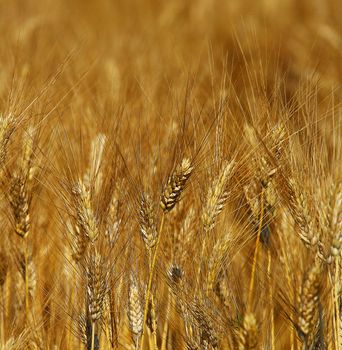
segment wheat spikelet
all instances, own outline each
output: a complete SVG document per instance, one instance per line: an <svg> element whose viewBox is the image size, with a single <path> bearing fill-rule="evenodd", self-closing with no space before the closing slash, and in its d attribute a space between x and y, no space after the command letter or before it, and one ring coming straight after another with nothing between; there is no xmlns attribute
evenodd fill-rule
<svg viewBox="0 0 342 350"><path fill-rule="evenodd" d="M74 197L76 209L77 217L77 224L85 235L87 236L92 243L98 238L99 232L95 215L92 208L90 191L81 180L72 188L72 193Z"/></svg>
<svg viewBox="0 0 342 350"><path fill-rule="evenodd" d="M196 214L194 207L190 206L191 207L187 208L186 215L182 222L182 226L175 230L173 239L174 239L173 245L172 247L174 256L173 257L174 261L182 265L186 259L188 255L188 247L192 242L192 238L195 233L194 220L195 222Z"/></svg>
<svg viewBox="0 0 342 350"><path fill-rule="evenodd" d="M103 313L104 301L108 291L108 272L106 268L106 265L104 260L95 247L92 247L89 252L89 255L87 259L87 285L88 309L92 322L94 322L100 319Z"/></svg>
<svg viewBox="0 0 342 350"><path fill-rule="evenodd" d="M115 191L112 196L109 207L107 218L107 222L106 226L105 235L107 238L110 246L113 247L117 240L118 240L120 227L121 225L122 219L120 216L119 211L120 207L120 203L117 192Z"/></svg>
<svg viewBox="0 0 342 350"><path fill-rule="evenodd" d="M276 159L279 160L283 154L284 152L284 145L286 138L287 134L286 133L286 129L285 125L283 121L280 121L272 130L269 136L270 136L270 148L273 152Z"/></svg>
<svg viewBox="0 0 342 350"><path fill-rule="evenodd" d="M207 289L209 290L213 290L214 284L216 279L219 272L221 262L225 255L229 250L232 244L232 240L231 237L230 232L228 232L220 239L216 242L212 250L212 251L208 264L208 268Z"/></svg>
<svg viewBox="0 0 342 350"><path fill-rule="evenodd" d="M322 268L320 263L316 262L312 268L309 271L303 282L300 293L299 300L298 323L298 327L299 333L303 340L307 343L313 340L314 333L318 320L318 309L320 288L322 279L321 276L322 272Z"/></svg>
<svg viewBox="0 0 342 350"><path fill-rule="evenodd" d="M143 319L144 317L139 288L138 287L138 283L135 276L132 274L130 278L129 292L128 299L128 314L129 326L134 338L135 343L137 348L138 346L139 340L143 330Z"/></svg>
<svg viewBox="0 0 342 350"><path fill-rule="evenodd" d="M100 171L100 167L103 156L104 149L106 142L106 136L103 134L99 134L94 137L91 143L90 157L88 169L86 171L83 178L84 183L87 188L90 188L92 180L94 180L94 190L96 194L100 190L103 176L102 172Z"/></svg>
<svg viewBox="0 0 342 350"><path fill-rule="evenodd" d="M223 163L222 167L218 176L214 181L208 191L206 202L203 212L202 216L202 220L205 231L211 230L215 225L216 219L222 210L228 197L229 192L227 188L227 184L230 178L233 169L234 161L228 162L227 161Z"/></svg>
<svg viewBox="0 0 342 350"><path fill-rule="evenodd" d="M4 116L0 115L0 164L1 168L4 165L7 153L7 146L10 138L14 130L15 125L15 121L13 117L14 116L8 115L10 116Z"/></svg>
<svg viewBox="0 0 342 350"><path fill-rule="evenodd" d="M294 179L290 179L288 185L289 183L290 199L290 209L294 217L296 223L299 229L298 233L301 239L305 245L312 246L316 245L319 239L313 227L313 221L312 216L310 211L307 197L304 191L301 190L299 184Z"/></svg>
<svg viewBox="0 0 342 350"><path fill-rule="evenodd" d="M17 174L14 174L13 177L10 190L10 202L12 209L14 217L15 223L15 231L20 237L24 238L28 236L30 229L29 200L26 185L26 180L21 176Z"/></svg>
<svg viewBox="0 0 342 350"><path fill-rule="evenodd" d="M88 241L87 238L83 232L77 224L77 223L73 226L70 221L67 222L68 230L68 231L71 235L72 244L71 242L72 252L72 258L77 262L79 262L84 256L88 245Z"/></svg>
<svg viewBox="0 0 342 350"><path fill-rule="evenodd" d="M21 165L20 163L21 168L25 174L25 176L28 181L32 181L34 177L37 170L37 169L38 168L33 165L34 147L35 146L34 139L34 133L35 133L34 129L31 125L26 131L24 137L22 154Z"/></svg>
<svg viewBox="0 0 342 350"><path fill-rule="evenodd" d="M253 313L246 313L243 320L243 323L239 330L238 335L238 349L241 350L249 350L256 349L258 345L258 336L259 338L258 330L258 326L257 321Z"/></svg>
<svg viewBox="0 0 342 350"><path fill-rule="evenodd" d="M176 204L180 200L180 196L185 187L188 180L193 170L193 166L188 158L184 158L181 163L177 166L175 170L169 177L162 194L160 204L164 212L170 211Z"/></svg>
<svg viewBox="0 0 342 350"><path fill-rule="evenodd" d="M200 330L200 335L201 343L211 345L213 349L219 349L219 342L218 333L211 318L207 315L202 306L196 298L195 300L190 306L190 311L194 318Z"/></svg>
<svg viewBox="0 0 342 350"><path fill-rule="evenodd" d="M157 240L157 230L156 226L154 209L153 204L151 198L147 195L143 194L141 198L140 204L139 217L140 229L141 235L146 246L148 250L152 249L155 245Z"/></svg>
<svg viewBox="0 0 342 350"><path fill-rule="evenodd" d="M77 316L77 332L82 343L86 345L87 345L88 340L87 333L87 320L84 314Z"/></svg>

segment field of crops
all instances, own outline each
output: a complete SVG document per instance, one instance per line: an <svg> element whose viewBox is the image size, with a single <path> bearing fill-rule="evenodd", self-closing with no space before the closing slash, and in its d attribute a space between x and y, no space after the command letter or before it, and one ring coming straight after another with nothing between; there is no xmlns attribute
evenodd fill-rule
<svg viewBox="0 0 342 350"><path fill-rule="evenodd" d="M0 0L0 349L5 350L105 350L120 349L143 350L219 350L342 350L342 2L338 0L35 0Z"/></svg>

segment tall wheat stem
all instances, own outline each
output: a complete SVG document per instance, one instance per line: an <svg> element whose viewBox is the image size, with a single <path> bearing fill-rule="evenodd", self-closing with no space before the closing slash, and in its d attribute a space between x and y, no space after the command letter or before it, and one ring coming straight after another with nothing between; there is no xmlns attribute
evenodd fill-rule
<svg viewBox="0 0 342 350"><path fill-rule="evenodd" d="M111 348L113 349L117 349L117 326L115 316L115 306L114 304L115 300L114 289L109 293L110 305L110 321L111 319L110 326L112 338L111 341Z"/></svg>
<svg viewBox="0 0 342 350"><path fill-rule="evenodd" d="M270 250L269 247L267 252L268 254L268 266L267 271L268 275L269 293L270 298L271 314L271 321L270 319L271 325L271 350L274 350L275 348L275 338L274 321L274 317L273 298L273 293L272 282L271 273L272 259Z"/></svg>
<svg viewBox="0 0 342 350"><path fill-rule="evenodd" d="M74 288L71 288L71 292L70 303L70 307L71 309L74 302ZM71 332L68 332L68 336L67 343L68 349L72 347L70 345L71 341ZM73 281L76 281L77 279L77 277L76 266L74 272L73 277L74 275ZM72 320L70 316L69 320L69 324L70 330L72 325Z"/></svg>
<svg viewBox="0 0 342 350"><path fill-rule="evenodd" d="M334 316L335 322L335 334L336 332L335 341L335 346L337 350L340 349L340 342L342 341L341 334L340 316L339 313L339 304L338 285L340 270L339 257L335 259L335 266L334 287L334 307L335 313L334 311L335 317Z"/></svg>
<svg viewBox="0 0 342 350"><path fill-rule="evenodd" d="M248 299L248 310L251 310L253 293L256 267L258 251L260 242L260 238L262 229L263 222L264 208L264 188L261 193L261 199L260 214L259 225L257 234L257 238L255 248L253 260L251 276L249 288Z"/></svg>
<svg viewBox="0 0 342 350"><path fill-rule="evenodd" d="M94 350L95 342L95 323L96 322L92 321L92 325L91 328L92 326L91 335L91 350Z"/></svg>
<svg viewBox="0 0 342 350"><path fill-rule="evenodd" d="M26 320L28 319L29 309L29 284L28 265L28 244L27 237L24 237L25 253L24 252L25 266L25 304L26 316Z"/></svg>
<svg viewBox="0 0 342 350"><path fill-rule="evenodd" d="M5 310L5 305L4 290L4 286L2 286L0 287L1 299L1 305L3 305L3 306L0 311L1 315L1 320L0 318L1 326L1 330L0 328L1 336L1 347L3 347L5 342L5 334L4 336L5 328L4 322L5 318L4 316Z"/></svg>
<svg viewBox="0 0 342 350"><path fill-rule="evenodd" d="M150 298L150 294L153 278L156 261L161 235L163 228L165 216L165 214L163 211L162 215L160 225L159 227L157 240L152 258L147 287L145 299L144 313L143 324L143 328L141 340L141 349L143 349L144 343L145 326L147 317L149 300Z"/></svg>
<svg viewBox="0 0 342 350"><path fill-rule="evenodd" d="M164 325L162 335L162 339L161 350L166 350L167 339L168 329L168 320L170 312L171 300L171 295L168 290L167 302L165 323Z"/></svg>
<svg viewBox="0 0 342 350"><path fill-rule="evenodd" d="M202 259L204 255L207 238L207 236L208 232L204 231L204 237L201 245L200 256L200 260L198 266L197 273L197 277L196 282L197 284L196 289L199 285L202 269ZM206 288L206 295L208 292L208 288Z"/></svg>
<svg viewBox="0 0 342 350"><path fill-rule="evenodd" d="M155 314L154 297L152 293L151 296L151 317L153 318L151 322L152 326L152 344L153 349L158 349L157 340L156 325ZM152 265L152 259L151 250L148 251L149 267L151 271Z"/></svg>

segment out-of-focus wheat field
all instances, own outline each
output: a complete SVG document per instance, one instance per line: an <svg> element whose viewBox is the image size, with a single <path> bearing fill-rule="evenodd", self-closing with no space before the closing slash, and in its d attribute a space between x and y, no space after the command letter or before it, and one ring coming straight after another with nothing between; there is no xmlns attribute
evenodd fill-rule
<svg viewBox="0 0 342 350"><path fill-rule="evenodd" d="M173 350L181 349L342 350L342 138L341 126L342 40L342 3L338 0L186 0L157 1L153 0L0 0L0 349Z"/></svg>

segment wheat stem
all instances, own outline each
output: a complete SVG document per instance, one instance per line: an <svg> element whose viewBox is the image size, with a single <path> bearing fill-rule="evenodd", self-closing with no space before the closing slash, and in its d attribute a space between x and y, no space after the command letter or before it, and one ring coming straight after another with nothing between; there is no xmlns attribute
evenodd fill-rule
<svg viewBox="0 0 342 350"><path fill-rule="evenodd" d="M162 335L162 339L161 350L166 350L167 339L168 329L169 322L168 321L170 311L171 301L170 303L171 297L171 296L169 292L168 291L167 302L166 313L166 317L163 329Z"/></svg>
<svg viewBox="0 0 342 350"><path fill-rule="evenodd" d="M335 266L334 287L334 314L335 314L333 319L335 320L335 330L336 334L335 339L335 346L336 350L340 350L339 343L342 340L341 335L341 331L339 311L339 296L338 291L339 271L339 258L335 258Z"/></svg>
<svg viewBox="0 0 342 350"><path fill-rule="evenodd" d="M251 310L253 293L256 267L258 251L263 222L264 208L264 188L261 193L260 217L259 221L259 225L257 235L257 239L256 241L254 254L252 268L250 283L249 287L248 300L248 310Z"/></svg>
<svg viewBox="0 0 342 350"><path fill-rule="evenodd" d="M155 312L154 297L152 293L151 298L151 318L152 334L152 338L153 350L158 350L157 339L157 329L156 316Z"/></svg>
<svg viewBox="0 0 342 350"><path fill-rule="evenodd" d="M274 317L273 298L273 289L272 284L271 273L272 259L270 250L269 248L267 252L268 256L268 265L267 269L268 277L269 291L270 301L271 313L270 317L271 327L271 350L274 350L275 348L275 338L274 321Z"/></svg>
<svg viewBox="0 0 342 350"><path fill-rule="evenodd" d="M0 287L1 297L1 305L4 305L0 310L1 318L0 320L1 324L1 330L0 328L1 336L1 347L3 347L5 342L5 333L4 335L5 329L4 320L5 320L4 316L5 310L5 306L4 290L4 286L2 286Z"/></svg>
<svg viewBox="0 0 342 350"><path fill-rule="evenodd" d="M92 326L91 333L91 350L94 350L95 342L95 321L92 321L92 323L91 328Z"/></svg>
<svg viewBox="0 0 342 350"><path fill-rule="evenodd" d="M152 283L154 271L155 267L159 244L164 223L165 215L164 211L163 211L159 228L157 240L151 262L146 293L145 300L144 313L143 324L143 328L141 342L141 349L143 349L144 343L144 333L148 310L148 306L149 302Z"/></svg>
<svg viewBox="0 0 342 350"><path fill-rule="evenodd" d="M25 296L25 304L26 316L26 320L28 319L29 309L29 284L28 265L28 244L27 239L28 238L24 237L25 251L24 255L25 255Z"/></svg>

